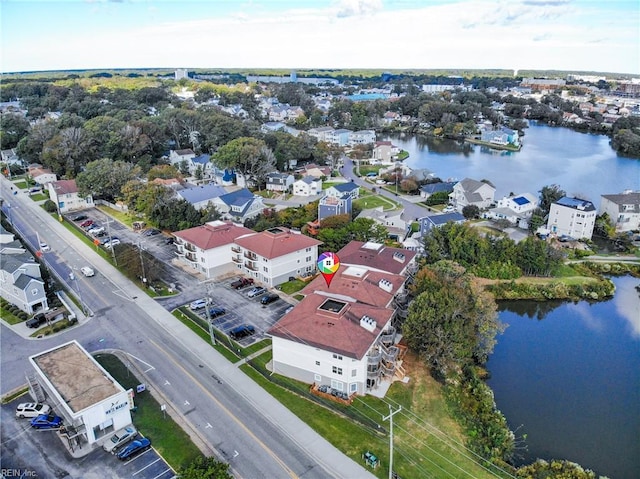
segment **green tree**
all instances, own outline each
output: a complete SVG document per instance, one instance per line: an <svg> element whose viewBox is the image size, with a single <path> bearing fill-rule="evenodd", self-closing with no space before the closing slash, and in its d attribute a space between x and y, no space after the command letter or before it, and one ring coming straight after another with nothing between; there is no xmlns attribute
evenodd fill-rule
<svg viewBox="0 0 640 479"><path fill-rule="evenodd" d="M79 193L82 197L90 194L97 198L112 201L120 196L122 191L123 186L137 175L138 170L133 164L122 161L114 161L108 158L105 158L88 163L83 171L79 173L76 179Z"/></svg>
<svg viewBox="0 0 640 479"><path fill-rule="evenodd" d="M23 138L27 136L29 128L29 121L25 118L23 116L11 113L5 113L0 115L0 144L4 150L16 147L19 141Z"/></svg>
<svg viewBox="0 0 640 479"><path fill-rule="evenodd" d="M173 165L165 164L160 165L155 165L148 171L147 176L147 180L152 181L157 178L164 179L174 179L172 178L183 179L181 174Z"/></svg>
<svg viewBox="0 0 640 479"><path fill-rule="evenodd" d="M250 181L254 181L259 185L269 173L275 170L275 158L273 154L263 141L255 138L247 137L242 137L230 141L219 149L216 153L213 158L214 163L220 168L231 168L235 169L236 173L241 175L246 182Z"/></svg>
<svg viewBox="0 0 640 479"><path fill-rule="evenodd" d="M462 212L463 216L467 219L476 219L480 217L480 210L478 206L476 205L467 205L463 207Z"/></svg>
<svg viewBox="0 0 640 479"><path fill-rule="evenodd" d="M171 231L177 231L197 226L202 224L202 214L190 203L183 199L171 198L165 199L153 205L149 216L150 220L160 228Z"/></svg>
<svg viewBox="0 0 640 479"><path fill-rule="evenodd" d="M555 184L543 186L539 193L539 206L541 210L545 213L545 217L549 213L551 205L563 197L566 196L566 192L557 185Z"/></svg>
<svg viewBox="0 0 640 479"><path fill-rule="evenodd" d="M95 158L91 145L90 139L86 132L81 128L75 127L64 128L50 140L45 143L42 154L42 158L45 165L49 167L60 176L65 175L73 179L85 164Z"/></svg>
<svg viewBox="0 0 640 479"><path fill-rule="evenodd" d="M215 458L211 457L200 456L188 465L180 469L178 475L182 479L232 479L233 477L229 472L229 464L217 461Z"/></svg>
<svg viewBox="0 0 640 479"><path fill-rule="evenodd" d="M449 261L441 261L431 266L423 268L416 276L413 292L416 296L409 308L409 313L403 325L403 332L410 348L419 354L422 359L430 366L437 377L445 379L459 376L464 368L478 364L483 364L493 349L496 335L504 330L504 326L497 320L496 305L492 296L477 285L461 266Z"/></svg>

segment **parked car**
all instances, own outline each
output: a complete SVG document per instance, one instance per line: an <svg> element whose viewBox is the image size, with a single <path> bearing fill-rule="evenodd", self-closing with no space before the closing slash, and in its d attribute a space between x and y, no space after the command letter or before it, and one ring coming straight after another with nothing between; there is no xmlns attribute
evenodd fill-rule
<svg viewBox="0 0 640 479"><path fill-rule="evenodd" d="M175 241L173 237L169 237L165 239L165 244L174 244Z"/></svg>
<svg viewBox="0 0 640 479"><path fill-rule="evenodd" d="M269 304L276 301L281 298L276 294L274 293L270 293L266 295L264 295L261 299L261 303L264 305Z"/></svg>
<svg viewBox="0 0 640 479"><path fill-rule="evenodd" d="M190 303L189 308L192 310L196 310L204 308L207 304L207 301L204 299L200 299L194 301Z"/></svg>
<svg viewBox="0 0 640 479"><path fill-rule="evenodd" d="M255 328L251 325L244 324L229 331L229 336L235 340L239 340L252 335L255 334Z"/></svg>
<svg viewBox="0 0 640 479"><path fill-rule="evenodd" d="M161 231L157 229L153 228L151 228L144 231L143 235L146 236L154 236L160 233L161 233Z"/></svg>
<svg viewBox="0 0 640 479"><path fill-rule="evenodd" d="M87 266L85 266L81 268L81 272L87 277L91 277L94 276L95 272L94 271L91 267Z"/></svg>
<svg viewBox="0 0 640 479"><path fill-rule="evenodd" d="M230 284L231 288L236 289L241 289L250 285L254 285L254 280L251 278L249 278L242 277L235 281L234 281Z"/></svg>
<svg viewBox="0 0 640 479"><path fill-rule="evenodd" d="M26 326L30 328L37 328L46 322L46 318L44 313L37 313L34 317L26 321Z"/></svg>
<svg viewBox="0 0 640 479"><path fill-rule="evenodd" d="M107 241L104 245L105 247L109 249L117 245L121 244L121 241L117 238L112 238L111 241Z"/></svg>
<svg viewBox="0 0 640 479"><path fill-rule="evenodd" d="M105 228L101 226L95 225L94 225L86 232L88 233L95 236L97 235L105 232Z"/></svg>
<svg viewBox="0 0 640 479"><path fill-rule="evenodd" d="M40 415L48 415L50 411L50 407L46 404L40 403L20 403L16 409L16 416L19 418L32 418L36 417Z"/></svg>
<svg viewBox="0 0 640 479"><path fill-rule="evenodd" d="M223 308L214 307L209 310L209 317L211 318L215 318L222 315L226 314L226 310Z"/></svg>
<svg viewBox="0 0 640 479"><path fill-rule="evenodd" d="M260 295L267 291L266 290L264 287L259 286L251 289L247 294L248 297L252 298Z"/></svg>
<svg viewBox="0 0 640 479"><path fill-rule="evenodd" d="M118 448L122 446L135 439L137 432L136 428L132 424L118 431L114 434L111 437L105 444L104 442L103 448L106 452L110 452L113 454L115 454Z"/></svg>
<svg viewBox="0 0 640 479"><path fill-rule="evenodd" d="M44 242L40 242L39 245L40 250L43 252L48 252L51 250L48 244Z"/></svg>
<svg viewBox="0 0 640 479"><path fill-rule="evenodd" d="M94 221L90 219L88 219L84 221L79 225L83 228L86 228L90 226L94 223Z"/></svg>
<svg viewBox="0 0 640 479"><path fill-rule="evenodd" d="M151 444L150 440L146 438L140 438L142 439L135 440L123 448L119 450L116 454L119 460L128 460L140 453L150 448Z"/></svg>
<svg viewBox="0 0 640 479"><path fill-rule="evenodd" d="M62 423L62 418L58 416L46 414L42 414L32 419L30 423L33 428L38 429L55 429L61 427Z"/></svg>
<svg viewBox="0 0 640 479"><path fill-rule="evenodd" d="M82 214L79 215L75 216L74 217L70 219L72 219L72 221L77 222L85 220L88 218L86 215Z"/></svg>
<svg viewBox="0 0 640 479"><path fill-rule="evenodd" d="M443 212L451 212L455 211L455 208L453 206L449 205L442 209Z"/></svg>

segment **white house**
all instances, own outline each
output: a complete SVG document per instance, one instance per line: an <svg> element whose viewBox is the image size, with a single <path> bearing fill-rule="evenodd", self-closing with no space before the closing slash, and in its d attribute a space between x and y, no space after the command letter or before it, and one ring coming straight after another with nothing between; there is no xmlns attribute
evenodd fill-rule
<svg viewBox="0 0 640 479"><path fill-rule="evenodd" d="M407 231L408 224L403 218L403 210L384 211L384 207L380 206L376 208L363 209L357 217L358 218L368 218L385 227L388 231L390 236L395 236L399 238L403 238Z"/></svg>
<svg viewBox="0 0 640 479"><path fill-rule="evenodd" d="M322 179L311 176L306 176L298 180L293 183L293 195L298 196L314 196L322 193Z"/></svg>
<svg viewBox="0 0 640 479"><path fill-rule="evenodd" d="M358 131L349 133L349 139L348 141L350 146L360 145L365 144L371 144L375 143L376 139L376 134L374 130L362 130Z"/></svg>
<svg viewBox="0 0 640 479"><path fill-rule="evenodd" d="M291 276L298 276L315 271L317 267L318 247L322 242L308 236L280 227L276 227L257 233L249 234L236 238L235 244L232 248L232 260L242 271L268 286L272 287L288 281Z"/></svg>
<svg viewBox="0 0 640 479"><path fill-rule="evenodd" d="M307 131L307 134L315 138L320 142L328 142L327 135L330 135L335 129L331 127L318 127L316 128L312 128Z"/></svg>
<svg viewBox="0 0 640 479"><path fill-rule="evenodd" d="M475 205L482 210L489 207L494 201L495 188L488 183L466 178L454 185L453 191L449 196L450 202L460 213L465 206L471 205Z"/></svg>
<svg viewBox="0 0 640 479"><path fill-rule="evenodd" d="M125 390L77 341L74 340L29 357L29 361L35 371L35 376L29 377L30 389L35 401L45 401L54 406L56 413L64 419L65 431L59 433L74 449L102 444L115 432L132 424L131 411L134 407L132 390Z"/></svg>
<svg viewBox="0 0 640 479"><path fill-rule="evenodd" d="M254 233L252 230L230 222L214 221L202 225L173 233L176 239L175 244L179 260L206 276L207 279L237 270L236 264L232 260L232 249L235 239L241 236Z"/></svg>
<svg viewBox="0 0 640 479"><path fill-rule="evenodd" d="M197 156L191 149L182 149L180 150L171 150L169 156L169 162L179 170L182 163L185 162L190 165L191 160Z"/></svg>
<svg viewBox="0 0 640 479"><path fill-rule="evenodd" d="M352 199L357 199L359 196L359 187L356 183L352 182L346 182L333 185L325 190L324 192L326 196L335 197L341 198L344 194L348 194Z"/></svg>
<svg viewBox="0 0 640 479"><path fill-rule="evenodd" d="M569 197L564 197L559 200L551 204L550 210L548 218L547 229L553 234L560 236L564 235L576 239L590 239L593 233L597 211L595 207L591 201Z"/></svg>
<svg viewBox="0 0 640 479"><path fill-rule="evenodd" d="M28 168L28 175L38 184L43 186L50 182L57 181L57 175L47 168L44 168L40 165L30 165Z"/></svg>
<svg viewBox="0 0 640 479"><path fill-rule="evenodd" d="M392 152L393 146L391 141L377 141L373 149L373 159L380 163L385 164L392 164L393 156Z"/></svg>
<svg viewBox="0 0 640 479"><path fill-rule="evenodd" d="M30 314L40 309L47 309L48 307L44 282L42 279L39 265L28 253L20 253L16 254L0 254L0 295L9 302L17 306L22 310Z"/></svg>
<svg viewBox="0 0 640 479"><path fill-rule="evenodd" d="M222 195L212 201L212 203L225 218L240 222L244 222L246 219L254 217L263 211L265 207L262 197L254 194L246 188L241 189Z"/></svg>
<svg viewBox="0 0 640 479"><path fill-rule="evenodd" d="M59 180L47 184L50 199L58 205L60 214L94 207L93 197L89 195L85 197L79 197L78 190L75 180Z"/></svg>
<svg viewBox="0 0 640 479"><path fill-rule="evenodd" d="M503 219L508 221L515 225L526 229L528 226L528 220L533 212L538 206L538 201L536 197L529 193L524 193L519 195L506 196L499 200L496 207L490 209L483 215L485 218L497 220Z"/></svg>
<svg viewBox="0 0 640 479"><path fill-rule="evenodd" d="M640 229L640 192L626 191L620 194L614 194L602 195L600 204L599 215L607 213L611 222L615 227L617 232L624 232Z"/></svg>
<svg viewBox="0 0 640 479"><path fill-rule="evenodd" d="M350 136L353 133L347 129L338 129L325 133L325 142L333 144L339 146L346 146L349 144Z"/></svg>
<svg viewBox="0 0 640 479"><path fill-rule="evenodd" d="M197 209L202 209L208 206L212 202L221 196L227 193L226 190L222 187L213 183L202 185L190 188L183 189L177 192L177 196L189 202Z"/></svg>
<svg viewBox="0 0 640 479"><path fill-rule="evenodd" d="M266 190L271 191L284 192L289 191L295 181L295 179L293 175L286 173L273 172L268 174L266 178Z"/></svg>

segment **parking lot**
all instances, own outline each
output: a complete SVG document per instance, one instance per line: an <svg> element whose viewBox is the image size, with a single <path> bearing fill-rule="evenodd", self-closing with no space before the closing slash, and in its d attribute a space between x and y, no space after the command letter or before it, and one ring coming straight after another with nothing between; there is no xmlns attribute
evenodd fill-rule
<svg viewBox="0 0 640 479"><path fill-rule="evenodd" d="M28 394L1 406L1 432L3 447L3 453L1 459L1 468L6 477L37 477L42 478L63 477L90 479L122 479L126 478L145 479L169 479L175 477L175 473L157 453L153 448L141 453L128 461L120 461L113 455L98 448L84 457L74 458L63 444L56 431L48 430L38 430L31 428L29 418L19 419L15 417L15 407L22 402L31 402Z"/></svg>
<svg viewBox="0 0 640 479"><path fill-rule="evenodd" d="M269 290L251 299L247 294L254 286L248 286L241 289L234 289L229 285L241 276L235 276L216 283L211 295L209 308L222 308L226 310L225 314L211 319L217 329L228 335L231 330L243 324L249 324L255 327L256 334L237 341L245 347L264 338L264 332L282 317L291 304L281 298L269 304L261 305L261 298L269 292L279 293L277 290ZM206 309L202 308L194 312L204 319L207 319Z"/></svg>

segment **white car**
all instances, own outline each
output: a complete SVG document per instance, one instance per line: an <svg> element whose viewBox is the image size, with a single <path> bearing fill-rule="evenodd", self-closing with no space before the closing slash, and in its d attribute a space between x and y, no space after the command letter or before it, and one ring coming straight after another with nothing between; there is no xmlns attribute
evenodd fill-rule
<svg viewBox="0 0 640 479"><path fill-rule="evenodd" d="M121 243L119 239L118 238L114 238L109 242L109 241L103 245L109 249Z"/></svg>
<svg viewBox="0 0 640 479"><path fill-rule="evenodd" d="M129 442L135 438L137 433L136 429L132 424L118 431L110 437L108 441L104 443L103 448L106 452L111 452L113 455L119 447Z"/></svg>
<svg viewBox="0 0 640 479"><path fill-rule="evenodd" d="M40 415L48 415L51 409L47 404L37 403L22 403L17 406L16 411L16 416L20 418L32 418L36 417Z"/></svg>
<svg viewBox="0 0 640 479"><path fill-rule="evenodd" d="M49 252L50 250L50 248L48 244L44 242L40 242L39 246L41 251L44 252Z"/></svg>
<svg viewBox="0 0 640 479"><path fill-rule="evenodd" d="M94 276L95 272L94 271L91 267L87 266L85 266L81 268L81 272L87 277L91 277Z"/></svg>
<svg viewBox="0 0 640 479"><path fill-rule="evenodd" d="M189 308L192 310L196 310L204 308L207 304L206 300L202 299L201 299L191 302Z"/></svg>
<svg viewBox="0 0 640 479"><path fill-rule="evenodd" d="M453 206L449 205L450 206L447 206L441 211L446 212L451 212L455 211L455 208Z"/></svg>

